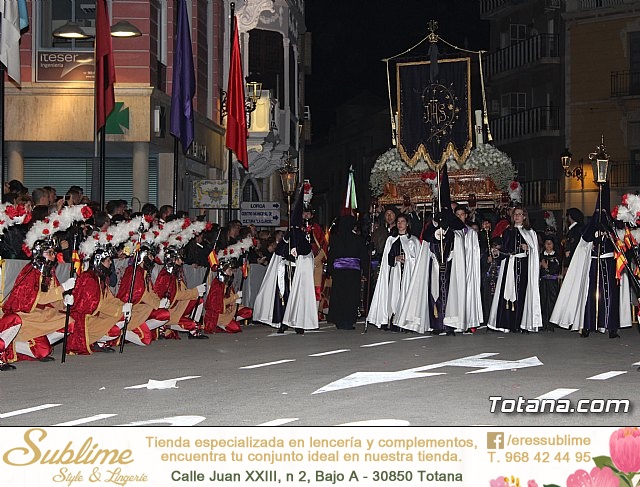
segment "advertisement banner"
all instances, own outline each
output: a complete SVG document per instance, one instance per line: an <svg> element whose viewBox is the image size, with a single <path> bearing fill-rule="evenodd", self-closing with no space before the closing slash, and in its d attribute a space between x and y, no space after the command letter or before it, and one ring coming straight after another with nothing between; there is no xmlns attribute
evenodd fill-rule
<svg viewBox="0 0 640 487"><path fill-rule="evenodd" d="M221 485L276 487L285 485L336 486L467 486L471 487L616 486L635 486L634 476L640 471L640 433L636 428L504 427L352 427L225 427L144 427L135 428L41 427L3 428L0 469L3 484L14 487L63 485L67 486L112 485L124 486Z"/></svg>
<svg viewBox="0 0 640 487"><path fill-rule="evenodd" d="M95 78L94 51L77 51L61 50L59 51L37 51L36 76L36 82L93 82Z"/></svg>

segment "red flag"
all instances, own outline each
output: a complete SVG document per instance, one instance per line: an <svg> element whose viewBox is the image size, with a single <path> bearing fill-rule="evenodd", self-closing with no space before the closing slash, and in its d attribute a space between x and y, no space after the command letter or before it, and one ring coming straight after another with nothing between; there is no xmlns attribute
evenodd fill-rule
<svg viewBox="0 0 640 487"><path fill-rule="evenodd" d="M79 254L77 250L73 250L72 252L71 259L71 263L74 269L75 269L75 273L76 275L80 275L82 271L82 262L79 256Z"/></svg>
<svg viewBox="0 0 640 487"><path fill-rule="evenodd" d="M239 42L237 22L237 18L234 16L234 32L232 45L227 93L227 117L226 140L226 147L232 150L245 169L248 169L247 141L248 133L247 129L244 86L244 79L242 73L242 66Z"/></svg>
<svg viewBox="0 0 640 487"><path fill-rule="evenodd" d="M242 276L245 280L248 276L249 270L249 264L248 259L245 255L242 266Z"/></svg>
<svg viewBox="0 0 640 487"><path fill-rule="evenodd" d="M109 16L106 0L97 0L96 5L95 68L95 91L96 129L98 130L105 126L107 117L113 109L115 104L114 83L115 85L115 69L111 36Z"/></svg>

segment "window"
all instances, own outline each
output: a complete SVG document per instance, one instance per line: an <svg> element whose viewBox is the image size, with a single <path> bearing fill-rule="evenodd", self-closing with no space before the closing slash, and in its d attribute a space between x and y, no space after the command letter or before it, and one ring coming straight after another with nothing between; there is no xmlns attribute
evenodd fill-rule
<svg viewBox="0 0 640 487"><path fill-rule="evenodd" d="M516 92L506 93L501 96L501 116L504 116L520 112L526 110L527 106L526 93Z"/></svg>
<svg viewBox="0 0 640 487"><path fill-rule="evenodd" d="M72 40L53 38L53 31L71 21L75 22L89 35L95 35L95 14L96 9L95 0L48 0L34 3L37 8L37 14L39 29L39 48L46 49L93 50L93 39L79 40Z"/></svg>
<svg viewBox="0 0 640 487"><path fill-rule="evenodd" d="M526 39L527 35L527 26L524 24L510 24L510 44L512 45L517 43Z"/></svg>
<svg viewBox="0 0 640 487"><path fill-rule="evenodd" d="M278 100L280 108L284 108L284 61L283 38L281 33L268 31L257 29L252 29L249 33L249 73L245 73L245 77L252 74L261 78L264 90L270 90Z"/></svg>
<svg viewBox="0 0 640 487"><path fill-rule="evenodd" d="M628 122L628 148L633 149L640 150L640 121Z"/></svg>

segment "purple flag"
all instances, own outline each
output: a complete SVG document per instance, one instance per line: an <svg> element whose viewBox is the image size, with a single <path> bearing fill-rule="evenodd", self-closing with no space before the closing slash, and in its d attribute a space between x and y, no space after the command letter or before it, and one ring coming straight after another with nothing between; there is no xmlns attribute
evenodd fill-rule
<svg viewBox="0 0 640 487"><path fill-rule="evenodd" d="M176 30L173 59L172 95L170 121L170 133L181 141L183 153L187 152L193 141L194 137L193 98L195 94L195 79L191 39L186 2L185 0L178 0Z"/></svg>

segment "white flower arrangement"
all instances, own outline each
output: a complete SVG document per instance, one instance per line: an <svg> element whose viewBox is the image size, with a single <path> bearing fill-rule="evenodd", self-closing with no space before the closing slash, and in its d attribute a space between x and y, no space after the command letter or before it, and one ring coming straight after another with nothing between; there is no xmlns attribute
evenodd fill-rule
<svg viewBox="0 0 640 487"><path fill-rule="evenodd" d="M511 182L515 177L515 168L510 157L506 154L490 144L481 144L472 150L470 156L460 168L465 169L474 169L484 176L491 178L498 188L503 191L507 191Z"/></svg>

